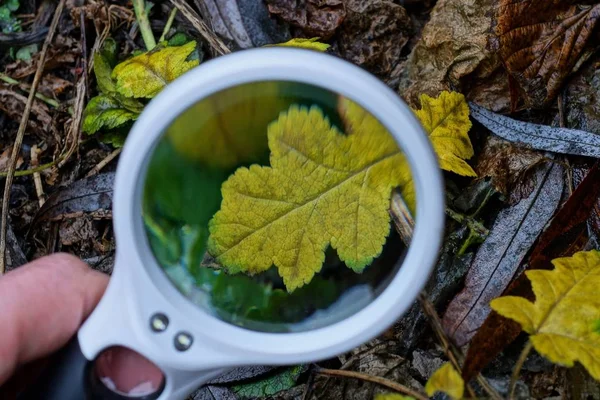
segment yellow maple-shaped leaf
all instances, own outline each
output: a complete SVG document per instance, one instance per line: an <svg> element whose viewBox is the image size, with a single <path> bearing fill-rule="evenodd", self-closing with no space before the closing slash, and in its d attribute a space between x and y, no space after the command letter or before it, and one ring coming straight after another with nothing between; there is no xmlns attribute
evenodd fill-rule
<svg viewBox="0 0 600 400"><path fill-rule="evenodd" d="M468 133L472 125L469 116L469 106L461 93L444 91L435 99L424 94L420 96L421 109L414 111L428 135L438 158L441 168L465 176L477 176L474 170L464 160L473 157L474 151Z"/></svg>
<svg viewBox="0 0 600 400"><path fill-rule="evenodd" d="M410 396L406 396L398 393L386 393L384 394L377 394L374 398L374 400L414 400L414 398Z"/></svg>
<svg viewBox="0 0 600 400"><path fill-rule="evenodd" d="M117 65L112 72L112 78L116 80L116 88L119 93L127 97L146 98L152 98L162 90L165 86L190 69L199 64L198 60L194 60L186 61L196 46L196 42L192 41L181 46L159 48L132 58Z"/></svg>
<svg viewBox="0 0 600 400"><path fill-rule="evenodd" d="M441 367L435 371L426 383L425 390L428 396L432 396L437 392L443 392L450 396L453 399L462 399L464 392L464 382L461 376L453 367L450 363L446 363Z"/></svg>
<svg viewBox="0 0 600 400"><path fill-rule="evenodd" d="M287 288L291 291L309 282L322 267L326 248L331 245L348 267L360 273L380 253L390 230L389 204L392 189L398 186L402 189L409 207L414 206L414 195L408 164L391 135L373 116L351 101L340 100L340 113L346 134L342 133L326 119L322 111L316 106L309 108L294 105L268 127L268 145L271 152L270 167L254 165L238 169L222 186L223 199L220 209L209 223L208 252L231 273L242 272L253 274L265 271L275 264Z"/></svg>
<svg viewBox="0 0 600 400"><path fill-rule="evenodd" d="M596 380L600 380L600 335L597 330L600 316L600 297L598 293L600 286L600 251L577 252L572 257L553 259L554 270L532 270L525 272L531 282L536 301L533 303L521 297L507 296L495 299L491 303L491 307L498 313L519 323L526 332L530 334L530 340L537 351L552 362L566 366L573 366L575 361L579 361Z"/></svg>
<svg viewBox="0 0 600 400"><path fill-rule="evenodd" d="M317 37L313 38L306 39L304 38L295 38L283 43L279 43L274 45L268 45L264 47L276 46L289 47L294 47L307 49L319 51L324 52L331 46L328 44L317 41L321 38Z"/></svg>

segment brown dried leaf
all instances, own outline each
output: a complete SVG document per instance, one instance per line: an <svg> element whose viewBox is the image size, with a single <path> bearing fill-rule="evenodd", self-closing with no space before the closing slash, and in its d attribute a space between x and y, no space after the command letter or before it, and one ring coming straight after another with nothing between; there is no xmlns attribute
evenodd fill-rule
<svg viewBox="0 0 600 400"><path fill-rule="evenodd" d="M0 110L16 121L20 121L23 112L28 98L9 89L4 89L0 84ZM28 128L38 133L52 131L54 127L54 121L47 106L40 101L35 100L31 109L31 111L33 118L28 119Z"/></svg>
<svg viewBox="0 0 600 400"><path fill-rule="evenodd" d="M435 97L441 90L449 90L451 85L458 86L462 77L475 72L477 76L484 77L489 75L495 70L498 63L496 58L487 48L491 26L491 14L494 0L439 0L431 13L430 19L423 29L421 39L417 44L410 55L408 68L410 78L413 83L405 96L410 103L418 104L417 99L420 94L425 93Z"/></svg>
<svg viewBox="0 0 600 400"><path fill-rule="evenodd" d="M401 6L386 0L345 0L347 16L339 31L337 43L339 54L345 59L365 68L376 75L386 79L402 61L401 52L410 37L412 23L405 9Z"/></svg>
<svg viewBox="0 0 600 400"><path fill-rule="evenodd" d="M493 185L497 191L503 194L508 200L509 205L515 204L523 198L528 196L533 187L525 183L520 185L518 184L524 181L528 171L533 167L537 165L544 160L544 156L539 152L516 146L509 142L492 135L488 138L483 148L479 154L475 168L477 175L481 177L490 177Z"/></svg>
<svg viewBox="0 0 600 400"><path fill-rule="evenodd" d="M61 244L65 246L71 246L83 242L87 242L91 239L95 239L99 234L96 228L94 227L92 218L86 217L81 217L83 218L69 219L65 220L60 224L59 233Z"/></svg>
<svg viewBox="0 0 600 400"><path fill-rule="evenodd" d="M342 0L266 0L269 12L278 16L291 25L298 27L308 36L317 36L323 39L327 39L332 36L344 20L346 13Z"/></svg>
<svg viewBox="0 0 600 400"><path fill-rule="evenodd" d="M42 80L39 87L39 91L44 95L52 98L61 94L68 88L72 87L74 85L72 83L64 79L58 77L52 74L45 74L42 78Z"/></svg>
<svg viewBox="0 0 600 400"><path fill-rule="evenodd" d="M579 5L570 0L501 0L496 16L495 37L491 42L498 52L507 70L519 85L529 107L539 108L548 104L558 93L565 79L582 59L588 56L587 47L600 15L600 4L592 5Z"/></svg>

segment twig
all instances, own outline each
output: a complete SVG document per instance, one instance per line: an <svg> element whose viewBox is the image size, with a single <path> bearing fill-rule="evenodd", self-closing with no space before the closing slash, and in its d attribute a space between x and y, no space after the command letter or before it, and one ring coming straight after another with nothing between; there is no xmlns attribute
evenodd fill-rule
<svg viewBox="0 0 600 400"><path fill-rule="evenodd" d="M45 196L41 179L40 172L34 172L33 174L34 184L36 192L38 198L38 202L40 207L44 204L45 200ZM31 163L32 167L38 167L38 154L39 150L37 145L33 145L30 152L31 158Z"/></svg>
<svg viewBox="0 0 600 400"><path fill-rule="evenodd" d="M53 38L65 4L65 0L60 0L55 12L50 28L43 45L38 61L38 63L25 108L20 123L17 133L6 178L2 204L2 211L0 231L0 275L4 273L5 269L6 236L10 194L17 161L23 140L25 131L35 96L36 90L40 82L44 67L48 49Z"/></svg>
<svg viewBox="0 0 600 400"><path fill-rule="evenodd" d="M401 393L403 393L413 397L419 400L427 400L426 396L394 381L384 378L352 371L338 370L320 368L316 368L315 373L320 375L350 378L357 379L378 384Z"/></svg>
<svg viewBox="0 0 600 400"><path fill-rule="evenodd" d="M85 101L85 79L82 75L77 83L76 90L75 109L73 113L73 119L69 127L68 137L71 140L70 145L63 159L58 164L59 168L63 167L74 152L79 142L79 136Z"/></svg>
<svg viewBox="0 0 600 400"><path fill-rule="evenodd" d="M421 292L418 298L424 313L428 318L431 325L438 339L444 348L445 353L455 369L459 371L462 369L460 364L462 364L464 357L462 353L448 338L442 326L441 320L434 306L429 299L425 292ZM483 375L479 374L476 379L480 385L489 395L491 399L498 400L502 400L502 396L489 384ZM476 397L476 395L471 387L467 383L466 387L471 397Z"/></svg>
<svg viewBox="0 0 600 400"><path fill-rule="evenodd" d="M173 8L170 13L168 19L161 35L159 39L159 43L164 41L166 36L171 28L178 10L175 6Z"/></svg>
<svg viewBox="0 0 600 400"><path fill-rule="evenodd" d="M89 101L88 89L89 87L87 70L88 70L87 59L88 61L87 49L87 45L84 12L80 12L80 26L81 42L82 66L85 82L85 88L86 100Z"/></svg>
<svg viewBox="0 0 600 400"><path fill-rule="evenodd" d="M121 153L122 149L120 148L119 148L110 153L109 155L102 160L91 170L86 174L86 178L94 175L100 172L100 170L106 166L109 163L117 156Z"/></svg>
<svg viewBox="0 0 600 400"><path fill-rule="evenodd" d="M172 4L186 17L199 32L202 37L206 40L217 56L218 55L223 55L231 52L227 46L222 42L220 38L216 36L208 26L198 15L185 0L171 0Z"/></svg>
<svg viewBox="0 0 600 400"><path fill-rule="evenodd" d="M146 5L144 0L133 0L133 4L136 17L141 34L145 45L148 52L149 51L156 47L156 42L149 22L148 15L146 11Z"/></svg>
<svg viewBox="0 0 600 400"><path fill-rule="evenodd" d="M509 399L514 399L515 390L517 381L524 363L533 347L532 341L528 341L521 353L514 367L509 387Z"/></svg>
<svg viewBox="0 0 600 400"><path fill-rule="evenodd" d="M60 104L56 100L49 98L45 96L40 93L35 93L35 97L40 100L55 108L59 108ZM28 86L0 72L0 80L1 80L11 85L16 85L26 87Z"/></svg>

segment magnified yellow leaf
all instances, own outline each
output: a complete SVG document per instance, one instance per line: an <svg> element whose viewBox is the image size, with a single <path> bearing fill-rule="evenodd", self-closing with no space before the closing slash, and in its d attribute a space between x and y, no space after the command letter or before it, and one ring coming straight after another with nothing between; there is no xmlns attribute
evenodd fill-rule
<svg viewBox="0 0 600 400"><path fill-rule="evenodd" d="M331 46L325 43L319 42L318 36L313 38L306 39L304 38L295 38L283 43L279 43L274 45L268 45L264 47L274 46L291 47L295 47L313 50L324 52Z"/></svg>
<svg viewBox="0 0 600 400"><path fill-rule="evenodd" d="M554 259L552 262L556 269L551 271L541 270L532 270L525 272L531 282L536 301L533 303L520 297L508 296L493 300L490 305L496 312L519 323L526 332L530 334L530 340L537 351L552 362L571 367L577 360L585 367L594 379L600 380L600 334L597 329L600 316L600 297L598 293L600 286L600 252L596 251L577 252L571 257Z"/></svg>
<svg viewBox="0 0 600 400"><path fill-rule="evenodd" d="M377 394L374 398L374 400L414 400L414 398L410 396L406 396L396 393L386 393L384 394Z"/></svg>
<svg viewBox="0 0 600 400"><path fill-rule="evenodd" d="M453 367L450 363L446 363L432 374L426 384L425 390L428 396L432 396L437 392L443 392L449 395L453 399L462 399L464 392L464 382L461 376Z"/></svg>
<svg viewBox="0 0 600 400"><path fill-rule="evenodd" d="M441 168L465 176L477 176L475 172L464 160L473 157L474 151L468 133L472 125L469 118L469 106L461 93L444 91L435 99L424 94L420 96L421 110L414 110L430 139L438 158Z"/></svg>
<svg viewBox="0 0 600 400"><path fill-rule="evenodd" d="M169 83L193 67L198 65L198 60L185 61L194 50L196 46L196 42L192 41L182 46L177 46L161 48L136 56L117 65L114 69L111 77L116 80L116 88L119 93L127 97L148 98L152 98L157 94Z"/></svg>
<svg viewBox="0 0 600 400"><path fill-rule="evenodd" d="M392 136L375 118L355 103L341 100L340 111L346 134L342 133L327 120L321 110L315 106L309 108L293 106L268 127L268 143L271 154L271 167L254 165L249 168L239 168L222 186L223 202L208 226L211 234L208 244L209 253L231 273L242 272L253 274L265 271L275 264L289 292L307 283L321 269L325 256L324 252L330 244L349 268L360 273L382 250L390 229L389 209L391 190L400 186L408 205L414 207L414 194L408 164Z"/></svg>

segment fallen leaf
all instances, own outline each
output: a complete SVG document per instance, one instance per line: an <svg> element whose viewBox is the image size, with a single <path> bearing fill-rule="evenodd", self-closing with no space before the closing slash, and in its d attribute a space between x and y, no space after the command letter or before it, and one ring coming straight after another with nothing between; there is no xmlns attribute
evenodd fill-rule
<svg viewBox="0 0 600 400"><path fill-rule="evenodd" d="M406 396L396 393L386 393L384 394L377 394L374 398L374 400L414 400L414 398L410 396Z"/></svg>
<svg viewBox="0 0 600 400"><path fill-rule="evenodd" d="M496 67L497 61L493 54L486 48L490 35L491 15L495 2L491 0L439 0L431 12L429 21L422 30L421 37L410 54L408 64L408 72L409 78L412 83L406 93L401 93L411 104L415 104L420 94L425 93L432 96L437 96L441 90L448 90L451 86L460 87L461 78L477 71L479 75L483 77L492 72Z"/></svg>
<svg viewBox="0 0 600 400"><path fill-rule="evenodd" d="M517 185L521 182L526 181L527 174L535 167L546 159L542 153L532 150L520 147L491 134L487 139L481 151L479 152L475 169L478 176L482 177L490 177L493 185L496 190L505 196L509 205L513 205L529 195L533 187L528 188L531 190L518 190L528 185Z"/></svg>
<svg viewBox="0 0 600 400"><path fill-rule="evenodd" d="M529 258L529 267L537 269L551 269L551 259L569 254L582 249L586 242L587 230L586 221L600 194L600 169L597 164L588 174L561 208L538 240ZM463 368L462 374L466 381L470 380L488 364L507 346L516 339L521 330L519 325L514 321L507 319L492 311L470 343ZM533 301L534 297L529 282L523 273L501 294L524 297Z"/></svg>
<svg viewBox="0 0 600 400"><path fill-rule="evenodd" d="M74 183L51 195L40 209L31 224L33 226L40 222L47 220L58 220L66 217L88 213L98 213L100 216L105 215L110 215L112 200L114 177L115 173L105 173L82 179Z"/></svg>
<svg viewBox="0 0 600 400"><path fill-rule="evenodd" d="M233 391L226 387L214 385L206 385L196 392L191 395L189 399L196 400L238 400L238 398Z"/></svg>
<svg viewBox="0 0 600 400"><path fill-rule="evenodd" d="M579 155L600 158L600 135L579 130L555 127L548 126L519 121L492 112L474 104L470 104L471 112L471 116L496 135L510 141L533 149L549 151L564 154Z"/></svg>
<svg viewBox="0 0 600 400"><path fill-rule="evenodd" d="M64 79L58 77L52 74L44 74L44 75L40 84L39 87L40 92L45 95L52 98L61 95L67 89L73 87L72 83Z"/></svg>
<svg viewBox="0 0 600 400"><path fill-rule="evenodd" d="M495 299L489 304L496 312L519 323L524 331L530 334L529 338L536 351L554 363L570 367L578 360L596 380L600 380L600 335L592 329L600 313L600 298L597 294L597 290L600 285L600 252L599 251L579 252L570 257L553 259L554 270L530 270L525 273L531 282L536 299L533 303L521 297L508 296Z"/></svg>
<svg viewBox="0 0 600 400"><path fill-rule="evenodd" d="M24 244L24 240L20 240L16 236L12 228L10 221L7 225L6 238L6 268L5 272L9 271L23 265L27 263L27 259L23 251L22 246Z"/></svg>
<svg viewBox="0 0 600 400"><path fill-rule="evenodd" d="M563 168L558 164L550 165L546 164L540 167L532 177L535 181L535 188L531 194L517 204L502 210L497 217L489 235L479 249L467 275L464 289L449 303L443 318L443 326L450 336L460 345L467 343L483 323L490 311L488 304L490 300L500 295L508 285L540 232L552 216L559 203L563 188Z"/></svg>
<svg viewBox="0 0 600 400"><path fill-rule="evenodd" d="M127 97L146 98L152 98L162 90L165 86L190 69L198 65L198 60L194 60L186 61L195 49L197 44L194 40L182 46L178 46L161 48L136 56L117 65L112 72L112 78L116 80L116 89L122 95Z"/></svg>
<svg viewBox="0 0 600 400"><path fill-rule="evenodd" d="M600 14L600 5L574 4L573 0L556 0L550 1L524 0L516 2L512 0L501 0L496 13L494 32L495 36L491 42L501 58L507 70L519 85L529 107L543 107L553 100L567 77L578 63L589 54L587 48Z"/></svg>
<svg viewBox="0 0 600 400"><path fill-rule="evenodd" d="M341 57L364 68L383 79L388 79L394 69L398 67L404 57L402 51L411 35L412 23L404 7L387 0L344 0L347 16L336 35L337 49Z"/></svg>
<svg viewBox="0 0 600 400"><path fill-rule="evenodd" d="M464 383L462 378L450 363L446 363L441 368L434 372L427 382L425 388L425 390L428 396L432 396L437 392L442 392L447 394L451 399L462 399L464 392Z"/></svg>
<svg viewBox="0 0 600 400"><path fill-rule="evenodd" d="M67 219L60 224L59 233L61 244L65 246L70 246L82 243L98 237L99 233L93 225L93 222L91 218L81 217L82 218L71 219Z"/></svg>
<svg viewBox="0 0 600 400"><path fill-rule="evenodd" d="M274 46L291 47L295 47L313 50L324 52L331 46L328 44L319 42L319 37L314 38L307 39L299 38L295 38L290 40L286 42L273 45Z"/></svg>
<svg viewBox="0 0 600 400"><path fill-rule="evenodd" d="M113 129L119 127L128 122L136 120L140 113L131 111L123 107L121 103L112 96L104 95L98 95L90 100L84 111L84 117L82 129L86 134L92 134L104 129Z"/></svg>
<svg viewBox="0 0 600 400"><path fill-rule="evenodd" d="M216 33L227 40L235 42L238 47L243 49L262 46L268 44L281 42L289 39L289 30L285 24L278 23L270 16L265 4L261 1L229 0L205 0L201 3L205 6L206 10L202 10L205 17L210 21L213 28Z"/></svg>
<svg viewBox="0 0 600 400"><path fill-rule="evenodd" d="M346 15L344 4L342 0L266 0L267 5L270 13L276 15L286 22L301 29L306 35L317 36L327 39L332 36L343 21Z"/></svg>
<svg viewBox="0 0 600 400"><path fill-rule="evenodd" d="M600 135L600 67L600 54L597 54L588 61L580 72L579 72L569 80L569 84L564 89L564 100L565 127L571 128L593 133Z"/></svg>
<svg viewBox="0 0 600 400"><path fill-rule="evenodd" d="M294 386L300 374L306 370L306 366L301 365L290 367L280 368L270 372L269 375L258 381L249 383L239 384L231 387L232 391L237 394L240 398L247 399L252 399L260 397L269 396L273 395L281 391L286 390Z"/></svg>
<svg viewBox="0 0 600 400"><path fill-rule="evenodd" d="M475 172L464 160L472 157L474 153L468 134L472 124L469 119L469 108L462 94L454 92L444 92L434 99L424 94L420 97L421 109L414 111L430 139L437 156L441 168L465 176L477 176Z"/></svg>
<svg viewBox="0 0 600 400"><path fill-rule="evenodd" d="M250 274L267 271L274 263L289 292L308 283L321 268L326 247L330 244L349 268L360 273L382 250L390 229L388 209L392 188L402 187L407 203L414 206L414 194L408 166L394 139L376 119L355 103L344 100L340 104L346 135L330 124L318 107L309 108L293 106L268 128L271 167L256 166L239 168L222 186L223 200L221 207L209 224L210 234L207 251L231 273L243 271ZM355 203L354 218L349 218L345 207ZM264 241L270 237L279 237L277 241Z"/></svg>

